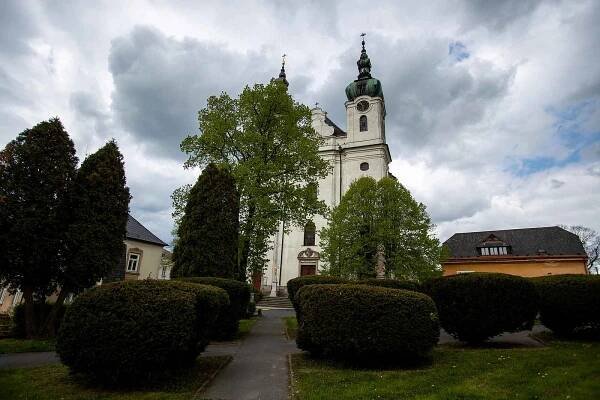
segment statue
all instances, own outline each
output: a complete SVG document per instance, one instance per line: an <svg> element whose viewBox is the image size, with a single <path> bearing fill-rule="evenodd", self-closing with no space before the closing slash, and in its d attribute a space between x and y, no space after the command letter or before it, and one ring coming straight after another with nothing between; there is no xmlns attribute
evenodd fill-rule
<svg viewBox="0 0 600 400"><path fill-rule="evenodd" d="M377 251L376 260L377 263L375 268L376 274L376 278L379 279L385 279L385 248L383 244L379 244L377 247Z"/></svg>

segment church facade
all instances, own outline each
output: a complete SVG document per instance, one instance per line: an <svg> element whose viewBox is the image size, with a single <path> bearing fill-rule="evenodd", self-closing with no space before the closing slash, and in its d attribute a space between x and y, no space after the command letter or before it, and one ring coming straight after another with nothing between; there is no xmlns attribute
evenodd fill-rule
<svg viewBox="0 0 600 400"><path fill-rule="evenodd" d="M364 176L369 176L378 180L389 175L389 165L391 158L385 135L385 123L386 111L381 81L371 76L371 63L365 49L365 44L363 39L361 55L357 63L359 72L357 79L349 84L346 89L346 131L342 129L329 119L326 112L318 106L312 109L312 126L325 140L319 150L320 155L330 163L331 169L330 174L319 182L318 194L328 207L335 207L352 182ZM292 227L289 233L283 235L283 223L272 239L272 248L267 257L268 261L260 282L262 290L273 295L284 294L288 280L301 276L318 274L323 261L320 256L319 231L328 222L323 216L315 216L312 221L308 221L304 227ZM278 79L287 84L284 67Z"/></svg>

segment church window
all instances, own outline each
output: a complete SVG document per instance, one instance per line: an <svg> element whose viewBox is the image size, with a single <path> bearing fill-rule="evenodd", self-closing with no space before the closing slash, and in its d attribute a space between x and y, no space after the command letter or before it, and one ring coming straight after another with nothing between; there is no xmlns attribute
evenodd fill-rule
<svg viewBox="0 0 600 400"><path fill-rule="evenodd" d="M359 119L359 123L360 129L361 132L369 130L368 129L367 115L362 115Z"/></svg>
<svg viewBox="0 0 600 400"><path fill-rule="evenodd" d="M364 162L360 164L360 170L363 171L367 171L369 168L369 164L366 162Z"/></svg>
<svg viewBox="0 0 600 400"><path fill-rule="evenodd" d="M315 244L315 238L316 228L314 222L310 221L305 225L304 230L304 246L314 246Z"/></svg>

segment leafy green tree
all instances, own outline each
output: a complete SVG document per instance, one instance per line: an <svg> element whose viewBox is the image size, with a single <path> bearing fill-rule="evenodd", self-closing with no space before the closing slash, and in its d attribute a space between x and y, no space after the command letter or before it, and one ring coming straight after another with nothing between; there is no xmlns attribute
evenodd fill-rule
<svg viewBox="0 0 600 400"><path fill-rule="evenodd" d="M46 333L54 335L55 318L68 293L77 293L96 284L122 262L123 244L126 234L130 195L126 182L123 158L115 141L112 140L84 160L79 169L62 208L61 218L68 223L65 230L61 250L61 267L56 278L60 289L53 309L46 321Z"/></svg>
<svg viewBox="0 0 600 400"><path fill-rule="evenodd" d="M363 177L352 183L338 206L332 210L328 226L322 229L320 233L323 256L327 263L327 272L332 275L360 279L375 276L377 247L380 243L385 247L386 274L390 277L418 280L439 274L438 266L442 248L432 232L433 226L424 205L415 201L408 190L395 179L387 177L383 178L378 182L371 177Z"/></svg>
<svg viewBox="0 0 600 400"><path fill-rule="evenodd" d="M60 263L59 253L66 221L60 217L61 207L75 174L77 162L74 145L59 119L55 118L41 123L22 132L0 152L0 246L2 257L0 268L0 282L7 285L13 290L22 289L25 305L26 336L33 337L38 331L34 316L34 297L43 298L52 291Z"/></svg>
<svg viewBox="0 0 600 400"><path fill-rule="evenodd" d="M311 113L309 108L294 101L283 84L276 81L266 85L258 84L244 89L238 98L232 98L226 93L208 98L207 107L199 112L200 135L186 137L180 147L189 156L185 167L205 166L211 162L229 167L235 180L240 197L240 270L255 273L262 271L271 235L275 233L280 221L285 221L287 229L292 225L301 226L315 214L322 214L325 210L325 204L317 198L318 180L327 175L329 164L319 156L318 149L323 140L311 127ZM175 215L182 215L181 207L187 197L187 189L174 192Z"/></svg>
<svg viewBox="0 0 600 400"><path fill-rule="evenodd" d="M220 168L213 164L209 164L203 171L196 183L189 192L184 212L179 224L177 234L178 238L173 253L173 267L171 277L207 276L211 277L238 278L240 274L237 269L239 234L239 196L232 175L224 168Z"/></svg>

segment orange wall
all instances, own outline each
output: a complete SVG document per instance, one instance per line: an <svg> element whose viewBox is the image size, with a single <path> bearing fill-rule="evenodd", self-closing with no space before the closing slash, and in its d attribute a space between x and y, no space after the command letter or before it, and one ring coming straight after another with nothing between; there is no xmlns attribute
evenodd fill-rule
<svg viewBox="0 0 600 400"><path fill-rule="evenodd" d="M481 262L447 263L442 264L444 275L452 275L460 271L489 272L497 272L530 277L563 274L586 274L585 262L581 260L529 260L525 261Z"/></svg>

